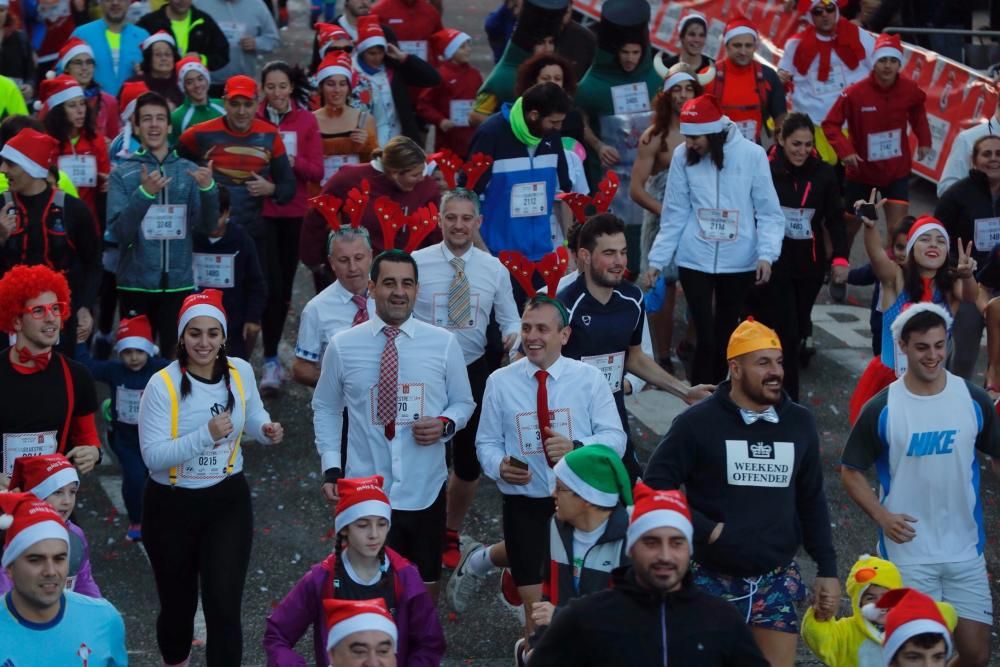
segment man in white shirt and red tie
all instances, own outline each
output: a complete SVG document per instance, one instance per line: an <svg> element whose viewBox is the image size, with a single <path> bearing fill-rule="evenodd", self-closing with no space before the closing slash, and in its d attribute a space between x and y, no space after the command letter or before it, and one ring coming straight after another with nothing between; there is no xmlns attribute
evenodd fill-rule
<svg viewBox="0 0 1000 667"><path fill-rule="evenodd" d="M452 331L461 346L474 399L480 405L490 368L485 357L486 333L491 311L495 309L505 348L509 350L516 338L520 325L509 273L497 258L472 245L482 221L477 194L465 188L446 191L442 196L439 223L444 241L413 253L421 276L421 288L418 293L414 314L417 319ZM459 557L459 530L473 500L481 470L476 453L475 440L480 411L477 407L465 429L457 433L451 443L452 472L448 480L446 531L442 564L451 570L458 566Z"/></svg>
<svg viewBox="0 0 1000 667"><path fill-rule="evenodd" d="M411 318L418 288L418 268L410 254L390 249L373 260L369 292L375 302L375 314L366 322L336 334L327 347L312 404L317 448L321 457L321 466L325 477L382 475L394 511L387 544L414 563L434 596L441 571L442 541L445 522L445 484L447 477L445 442L466 425L475 408L460 344L451 332ZM339 471L343 408L347 407L350 441L345 471Z"/></svg>
<svg viewBox="0 0 1000 667"><path fill-rule="evenodd" d="M568 451L592 444L605 444L621 456L625 453L626 437L609 385L600 370L585 363L562 356L561 351L571 332L565 307L557 300L544 296L535 296L526 303L520 333L525 357L491 374L487 381L475 445L484 473L495 480L503 496L502 524L505 541L488 548L478 544L466 549L448 587L448 598L460 612L467 605L478 583L492 567L508 565L524 605L527 638L534 630L530 607L541 600L543 572L547 564L549 524L554 508L555 477L552 468Z"/></svg>

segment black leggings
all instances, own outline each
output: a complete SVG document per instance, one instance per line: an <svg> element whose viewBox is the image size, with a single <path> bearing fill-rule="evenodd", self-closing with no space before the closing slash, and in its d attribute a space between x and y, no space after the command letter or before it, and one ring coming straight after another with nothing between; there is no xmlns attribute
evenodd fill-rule
<svg viewBox="0 0 1000 667"><path fill-rule="evenodd" d="M264 236L254 238L262 271L267 285L267 298L262 317L262 334L265 357L276 356L290 305L293 284L298 262L301 218L280 218L264 217L263 222Z"/></svg>
<svg viewBox="0 0 1000 667"><path fill-rule="evenodd" d="M243 642L241 623L243 591L251 552L253 523L250 491L243 473L237 473L213 486L201 489L174 488L149 480L146 485L143 509L143 541L152 566L160 603L160 611L157 620L157 641L163 660L170 665L182 662L190 655L200 586L207 630L206 661L208 666L241 665Z"/></svg>
<svg viewBox="0 0 1000 667"><path fill-rule="evenodd" d="M690 381L692 385L705 383L716 384L725 379L727 374L726 349L730 336L738 324L745 299L755 279L755 272L712 274L681 267L679 271L680 280L696 332L696 349Z"/></svg>
<svg viewBox="0 0 1000 667"><path fill-rule="evenodd" d="M132 317L143 314L148 317L162 357L169 359L174 358L177 341L177 328L178 314L183 301L191 292L187 290L171 292L154 292L119 290L120 317Z"/></svg>

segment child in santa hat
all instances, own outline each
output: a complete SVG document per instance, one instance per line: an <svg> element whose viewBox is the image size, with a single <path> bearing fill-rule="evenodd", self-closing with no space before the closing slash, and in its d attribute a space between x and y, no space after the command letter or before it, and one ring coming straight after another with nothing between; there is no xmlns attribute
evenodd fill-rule
<svg viewBox="0 0 1000 667"><path fill-rule="evenodd" d="M463 158L468 155L469 146L474 129L469 124L469 118L476 95L484 80L478 69L470 65L469 61L472 53L472 41L468 34L448 27L433 34L431 39L434 49L441 57L441 63L436 67L442 81L438 86L422 89L416 105L418 116L436 127L434 151L449 149Z"/></svg>
<svg viewBox="0 0 1000 667"><path fill-rule="evenodd" d="M69 539L69 569L65 584L66 589L92 598L102 598L101 592L92 574L88 542L82 529L70 521L70 516L74 510L79 486L79 477L75 467L61 453L37 456L16 458L14 462L10 486L11 490L32 494L55 509L65 523ZM12 588L12 582L4 568L0 573L0 595L5 594Z"/></svg>
<svg viewBox="0 0 1000 667"><path fill-rule="evenodd" d="M140 452L138 430L138 409L143 389L155 373L168 365L169 361L158 356L158 350L153 341L151 324L146 314L122 319L119 324L114 349L117 358L101 361L93 359L85 339L78 338L74 358L86 366L96 381L104 382L110 390L110 408L108 414L108 441L122 468L122 492L130 522L125 536L132 542L141 540L142 493L148 473Z"/></svg>
<svg viewBox="0 0 1000 667"><path fill-rule="evenodd" d="M885 625L881 662L875 663L890 667L907 667L913 665L928 667L944 667L955 655L952 633L957 623L957 615L952 605L934 600L926 594L911 588L899 588L886 593L875 603L866 605L862 611L867 619Z"/></svg>
<svg viewBox="0 0 1000 667"><path fill-rule="evenodd" d="M269 664L301 664L303 659L294 652L295 645L312 624L316 666L329 666L327 648L334 637L325 620L324 605L332 600L368 600L378 597L392 613L398 633L396 652L399 664L439 664L445 649L445 640L433 602L415 566L385 544L389 531L392 513L388 498L382 489L383 479L380 475L366 478L342 479L337 482L337 502L335 516L335 549L331 555L310 569L268 617L264 639Z"/></svg>

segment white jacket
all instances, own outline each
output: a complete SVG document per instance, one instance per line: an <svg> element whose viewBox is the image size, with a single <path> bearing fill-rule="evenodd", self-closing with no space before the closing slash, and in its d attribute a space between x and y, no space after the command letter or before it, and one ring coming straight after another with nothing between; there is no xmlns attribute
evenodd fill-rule
<svg viewBox="0 0 1000 667"><path fill-rule="evenodd" d="M774 188L768 159L763 148L743 137L735 124L729 124L724 148L723 170L719 171L707 153L696 165L687 165L687 147L682 143L674 151L668 173L665 200L661 217L661 227L649 253L649 267L661 270L676 257L678 266L711 274L753 271L759 259L774 263L780 254L785 227L785 219ZM738 211L738 226L733 240L709 240L699 222L699 210L705 220L710 210Z"/></svg>

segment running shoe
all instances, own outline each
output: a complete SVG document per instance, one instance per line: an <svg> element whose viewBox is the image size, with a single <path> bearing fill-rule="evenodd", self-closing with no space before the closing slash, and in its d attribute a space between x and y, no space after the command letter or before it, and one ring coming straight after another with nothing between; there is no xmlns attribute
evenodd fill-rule
<svg viewBox="0 0 1000 667"><path fill-rule="evenodd" d="M522 626L525 624L525 610L522 599L520 595L510 570L507 568L503 568L500 579L500 593L499 598L501 602L520 622Z"/></svg>
<svg viewBox="0 0 1000 667"><path fill-rule="evenodd" d="M470 541L462 550L459 562L449 579L446 589L447 600L451 607L458 613L463 613L469 606L484 577L475 574L467 565L470 557L488 547L478 542Z"/></svg>
<svg viewBox="0 0 1000 667"><path fill-rule="evenodd" d="M284 378L284 371L279 361L275 360L264 362L261 375L260 386L260 391L262 395L274 395L280 391Z"/></svg>
<svg viewBox="0 0 1000 667"><path fill-rule="evenodd" d="M141 533L141 524L130 524L127 531L126 536L127 539L132 542L139 542L142 540Z"/></svg>
<svg viewBox="0 0 1000 667"><path fill-rule="evenodd" d="M442 566L447 569L453 570L458 566L461 556L460 538L458 532L450 529L446 529L444 540L444 546L442 554Z"/></svg>

